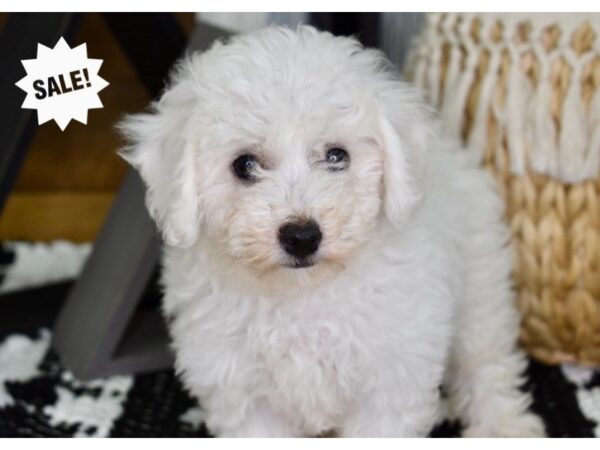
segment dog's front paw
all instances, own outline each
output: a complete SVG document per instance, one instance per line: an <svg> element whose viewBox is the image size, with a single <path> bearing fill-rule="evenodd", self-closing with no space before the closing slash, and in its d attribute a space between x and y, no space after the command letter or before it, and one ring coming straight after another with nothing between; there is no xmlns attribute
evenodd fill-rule
<svg viewBox="0 0 600 450"><path fill-rule="evenodd" d="M543 422L537 415L527 412L509 419L505 419L496 423L475 423L467 427L463 432L463 437L492 437L535 438L546 437L545 427Z"/></svg>

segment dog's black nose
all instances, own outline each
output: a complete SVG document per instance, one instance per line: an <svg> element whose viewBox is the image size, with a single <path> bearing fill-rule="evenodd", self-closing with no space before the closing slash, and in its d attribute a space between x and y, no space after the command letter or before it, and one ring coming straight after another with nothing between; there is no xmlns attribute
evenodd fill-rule
<svg viewBox="0 0 600 450"><path fill-rule="evenodd" d="M294 257L302 259L307 257L316 252L322 239L322 234L317 223L311 219L307 221L286 223L279 230L279 240L282 247L287 253Z"/></svg>

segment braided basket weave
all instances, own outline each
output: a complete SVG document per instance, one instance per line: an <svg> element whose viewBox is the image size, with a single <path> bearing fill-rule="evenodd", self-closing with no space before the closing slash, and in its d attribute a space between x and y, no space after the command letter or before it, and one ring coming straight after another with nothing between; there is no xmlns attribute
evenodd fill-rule
<svg viewBox="0 0 600 450"><path fill-rule="evenodd" d="M518 305L523 315L521 342L530 354L547 363L577 362L588 365L600 365L600 14L431 14L409 57L408 77L427 92L432 105L438 108L445 130L464 142L469 150L479 154L483 165L495 175L507 205L507 215L515 247L514 279L518 295Z"/></svg>

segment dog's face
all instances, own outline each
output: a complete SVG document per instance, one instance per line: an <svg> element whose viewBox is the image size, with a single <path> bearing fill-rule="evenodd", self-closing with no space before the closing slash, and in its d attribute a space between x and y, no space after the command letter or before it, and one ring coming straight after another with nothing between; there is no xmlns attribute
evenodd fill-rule
<svg viewBox="0 0 600 450"><path fill-rule="evenodd" d="M245 98L232 87L223 87L226 92L222 113L217 116L212 108L203 112L210 128L219 128L219 132L206 135L196 154L198 162L199 191L205 218L205 231L236 261L259 273L285 268L303 269L316 265L341 265L350 253L370 236L381 209L383 166L383 155L374 138L376 129L372 107L356 97L354 92L342 93L338 86L324 86L322 92L302 86L274 85L280 81L272 78L265 80L255 79L252 84L261 95Z"/></svg>
<svg viewBox="0 0 600 450"><path fill-rule="evenodd" d="M294 32L276 27L238 38L183 63L175 75L173 83L151 113L131 117L122 127L132 144L123 154L139 170L148 187L147 203L168 244L187 247L200 240L210 245L218 257L225 257L259 276L291 271L324 273L325 268L340 270L357 249L370 239L382 219L400 226L420 199L421 157L428 140L428 118L417 94L393 77L378 52L363 50L354 39L337 38L305 26Z"/></svg>

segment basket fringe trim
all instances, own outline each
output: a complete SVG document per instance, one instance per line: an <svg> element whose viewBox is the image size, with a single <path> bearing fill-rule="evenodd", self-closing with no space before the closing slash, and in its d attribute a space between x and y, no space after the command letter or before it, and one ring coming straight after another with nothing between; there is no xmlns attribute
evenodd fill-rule
<svg viewBox="0 0 600 450"><path fill-rule="evenodd" d="M491 122L503 125L497 132L507 140L511 172L516 175L524 174L527 166L538 173L557 178L564 182L573 183L597 177L600 167L600 14L475 14L441 13L428 15L426 31L416 42L414 65L410 77L428 93L431 104L440 108L440 115L448 133L465 141L472 150L483 156ZM478 103L472 117L464 114L475 97Z"/></svg>

